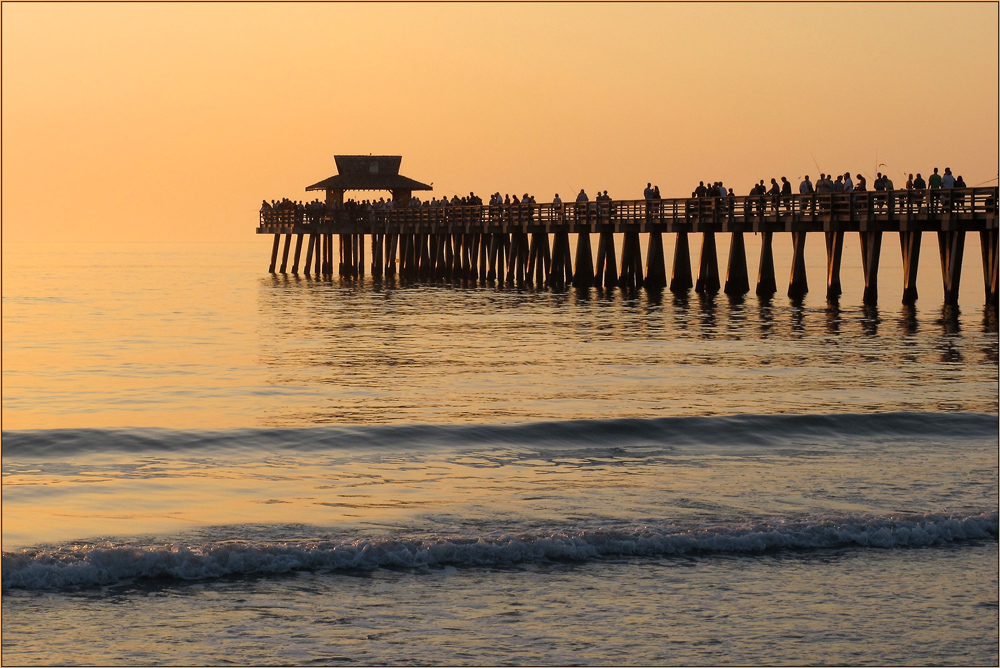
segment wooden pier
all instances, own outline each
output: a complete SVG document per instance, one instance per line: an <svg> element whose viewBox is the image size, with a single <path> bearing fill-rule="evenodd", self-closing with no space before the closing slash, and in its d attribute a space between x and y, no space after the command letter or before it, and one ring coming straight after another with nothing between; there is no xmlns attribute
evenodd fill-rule
<svg viewBox="0 0 1000 668"><path fill-rule="evenodd" d="M879 262L883 233L899 233L904 273L902 303L916 302L916 275L924 232L936 233L946 303L957 303L966 235L971 232L980 236L987 303L998 303L998 254L997 187L960 190L873 192L846 194L745 197L679 199L498 206L441 206L359 211L328 210L282 211L261 214L257 233L274 235L269 272L361 276L368 270L374 277L397 274L412 279L472 279L552 286L648 288L711 293L772 295L777 292L772 246L775 233L790 233L794 250L787 296L800 299L807 291L804 251L809 233L822 233L827 250L827 297L838 298L845 231L860 233L865 303L877 302ZM743 236L750 231L763 234L756 284L751 286ZM732 235L725 279L719 272L715 235ZM663 234L677 235L669 276L663 247ZM703 236L697 265L691 264L690 235ZM570 234L577 235L575 258L570 251ZM595 260L590 235L599 234ZM641 248L639 234L649 234L644 254ZM615 235L624 235L618 259ZM334 259L334 234L339 237L339 251Z"/></svg>
<svg viewBox="0 0 1000 668"><path fill-rule="evenodd" d="M830 300L841 295L840 275L845 232L859 232L864 278L863 303L876 304L882 238L885 233L899 234L903 265L902 303L911 304L917 300L916 277L924 232L936 234L946 304L957 304L966 234L979 233L987 304L998 302L998 187L777 196L745 196L479 206L410 206L411 190L431 188L398 175L399 156L336 156L342 173L306 189L327 191L326 205L261 212L257 233L274 235L269 271L354 277L370 272L374 277L391 276L421 280L454 279L507 282L519 285L662 289L743 295L751 291L766 297L778 292L772 249L774 234L791 234L793 255L787 295L797 300L808 292L804 253L808 236L822 233L827 255L826 292ZM392 208L344 210L344 189L390 190L393 194ZM763 235L756 283L751 285L743 235L751 232ZM715 241L718 234L732 235L725 277L720 274ZM669 275L662 235L676 235ZM691 234L702 236L697 266L691 262ZM617 255L616 235L623 235L620 259ZM599 235L595 258L590 235ZM577 235L575 257L571 250L570 235ZM640 234L648 235L644 254ZM340 237L335 259L334 235Z"/></svg>

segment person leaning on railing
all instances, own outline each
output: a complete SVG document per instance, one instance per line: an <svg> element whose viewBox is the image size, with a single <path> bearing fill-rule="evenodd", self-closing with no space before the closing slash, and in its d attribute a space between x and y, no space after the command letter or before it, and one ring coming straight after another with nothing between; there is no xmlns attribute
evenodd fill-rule
<svg viewBox="0 0 1000 668"><path fill-rule="evenodd" d="M965 200L965 195L962 191L967 187L962 176L960 174L956 179L954 185L956 192L954 196L955 211L966 211Z"/></svg>

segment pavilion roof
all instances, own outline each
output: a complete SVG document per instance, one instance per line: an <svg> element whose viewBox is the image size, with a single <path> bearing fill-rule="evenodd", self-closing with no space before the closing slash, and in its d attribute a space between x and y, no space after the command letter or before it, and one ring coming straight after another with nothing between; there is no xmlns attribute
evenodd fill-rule
<svg viewBox="0 0 1000 668"><path fill-rule="evenodd" d="M305 191L320 190L432 190L432 187L398 174L402 156L357 156L337 155L335 159L338 169L338 174L307 187Z"/></svg>

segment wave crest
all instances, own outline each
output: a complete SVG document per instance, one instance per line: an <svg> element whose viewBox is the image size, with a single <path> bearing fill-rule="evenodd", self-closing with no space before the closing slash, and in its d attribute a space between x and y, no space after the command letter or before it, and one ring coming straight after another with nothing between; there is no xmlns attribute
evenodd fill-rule
<svg viewBox="0 0 1000 668"><path fill-rule="evenodd" d="M750 555L791 550L817 550L856 547L877 549L933 546L980 539L998 538L998 512L962 515L819 518L687 529L670 526L609 530L556 531L445 538L435 537L372 540L271 542L231 541L193 545L172 544L148 546L102 544L68 546L3 554L2 588L45 589L116 584L124 581L167 579L189 581L229 576L389 568L464 567L503 567L557 561L587 561L607 558L742 554Z"/></svg>

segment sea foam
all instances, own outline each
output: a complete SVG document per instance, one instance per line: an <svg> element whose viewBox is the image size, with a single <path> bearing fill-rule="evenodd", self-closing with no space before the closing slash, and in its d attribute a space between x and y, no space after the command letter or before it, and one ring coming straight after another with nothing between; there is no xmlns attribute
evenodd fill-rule
<svg viewBox="0 0 1000 668"><path fill-rule="evenodd" d="M278 542L256 541L248 534L246 540L189 544L135 545L102 543L90 545L77 544L3 554L2 582L4 588L46 589L106 585L139 580L198 580L211 578L307 572L454 567L511 567L525 564L633 557L667 558L676 556L751 555L850 548L873 549L928 547L974 540L997 540L998 512L978 514L952 515L830 517L686 528L668 525L615 529L566 530L456 537L417 536L337 541L309 540Z"/></svg>

